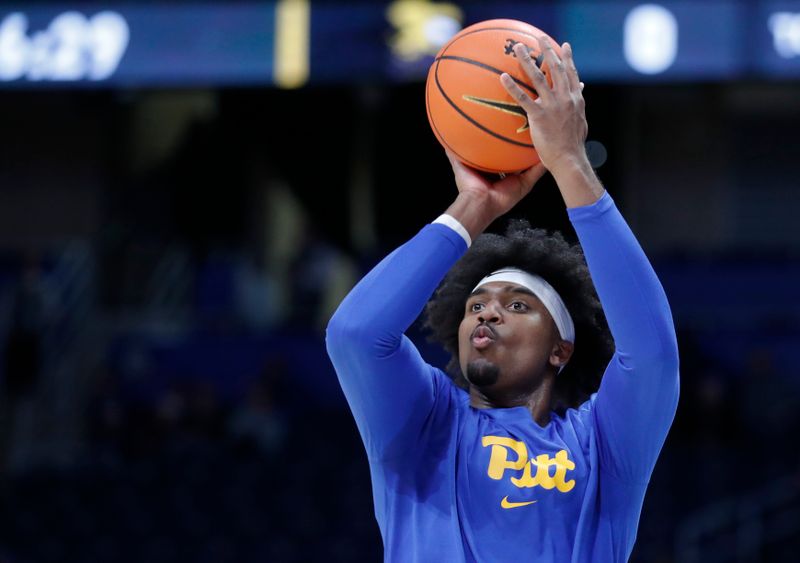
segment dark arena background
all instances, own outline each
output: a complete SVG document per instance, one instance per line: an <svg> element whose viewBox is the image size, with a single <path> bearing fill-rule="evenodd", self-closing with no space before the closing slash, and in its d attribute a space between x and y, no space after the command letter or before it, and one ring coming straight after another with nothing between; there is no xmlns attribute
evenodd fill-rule
<svg viewBox="0 0 800 563"><path fill-rule="evenodd" d="M325 322L346 292L382 256L441 213L456 194L449 165L426 120L424 77L440 45L465 25L497 17L522 19L573 45L585 89L591 139L608 154L598 173L647 251L668 293L680 339L682 387L679 411L649 486L632 562L791 562L800 560L800 173L800 1L508 2L282 2L24 1L0 4L0 563L334 562L381 561L382 546L374 516L366 455L324 349ZM574 238L555 185L548 177L511 213ZM446 359L415 326L411 333L430 362L445 365Z"/></svg>

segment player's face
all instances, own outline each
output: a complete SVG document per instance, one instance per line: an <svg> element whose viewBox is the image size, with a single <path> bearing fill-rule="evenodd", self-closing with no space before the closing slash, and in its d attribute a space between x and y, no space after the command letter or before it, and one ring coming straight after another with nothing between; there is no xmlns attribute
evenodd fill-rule
<svg viewBox="0 0 800 563"><path fill-rule="evenodd" d="M464 316L459 328L459 359L462 372L470 383L490 395L522 397L533 391L539 384L550 362L554 348L559 341L559 335L551 316L539 299L522 285L499 281L485 284L472 293L466 302Z"/></svg>

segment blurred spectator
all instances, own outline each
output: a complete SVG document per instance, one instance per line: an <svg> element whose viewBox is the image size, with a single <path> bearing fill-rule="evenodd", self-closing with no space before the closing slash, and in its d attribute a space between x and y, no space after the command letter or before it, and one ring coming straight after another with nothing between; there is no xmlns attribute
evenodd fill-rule
<svg viewBox="0 0 800 563"><path fill-rule="evenodd" d="M290 265L289 293L291 305L288 310L288 322L293 326L313 326L320 330L324 328L335 309L356 281L356 268L352 260L320 236L313 227L309 226L303 234L297 251Z"/></svg>
<svg viewBox="0 0 800 563"><path fill-rule="evenodd" d="M5 344L5 378L3 382L4 407L3 415L6 419L2 429L3 439L2 453L6 466L18 468L26 464L32 454L36 419L34 404L35 395L41 378L44 355L44 339L47 328L54 321L57 310L56 293L43 274L41 260L38 255L31 255L27 257L16 288L12 305L11 322Z"/></svg>
<svg viewBox="0 0 800 563"><path fill-rule="evenodd" d="M87 433L91 446L90 456L98 459L103 463L113 463L118 462L122 449L125 427L127 421L125 407L120 392L118 382L108 370L103 370L94 383L87 405Z"/></svg>
<svg viewBox="0 0 800 563"><path fill-rule="evenodd" d="M196 292L196 308L202 322L222 329L233 322L234 289L234 260L231 254L220 249L216 249L209 253L197 271Z"/></svg>
<svg viewBox="0 0 800 563"><path fill-rule="evenodd" d="M749 453L769 462L756 464L753 470L758 470L761 476L767 478L777 477L796 469L798 465L798 448L785 448L786 436L796 436L800 428L800 386L776 367L773 353L768 347L755 347L750 352L744 367L745 371L738 380L737 395L737 407L744 422L742 438L748 449ZM776 451L783 452L779 457L771 454Z"/></svg>
<svg viewBox="0 0 800 563"><path fill-rule="evenodd" d="M267 457L273 457L283 448L287 432L287 426L284 414L276 403L275 392L275 378L266 376L259 379L252 384L247 394L245 401L234 410L228 424L229 433L238 446L248 450L252 449Z"/></svg>
<svg viewBox="0 0 800 563"><path fill-rule="evenodd" d="M666 505L673 500L671 489L680 486L688 492L681 508L673 507L678 511L701 506L715 498L737 493L741 466L737 461L740 454L741 414L737 408L730 374L722 371L708 355L702 344L702 337L688 331L679 331L679 345L681 352L681 395L673 432L669 439L661 469L665 482L675 481L666 485L662 505ZM679 477L681 470L687 459L693 460L693 478L685 481Z"/></svg>
<svg viewBox="0 0 800 563"><path fill-rule="evenodd" d="M276 283L270 273L259 267L255 259L251 256L247 256L238 262L234 277L235 291L235 305L238 316L246 328L254 330L262 330L271 328L279 323L282 312L282 307L278 305L279 293Z"/></svg>
<svg viewBox="0 0 800 563"><path fill-rule="evenodd" d="M181 426L187 436L203 441L214 441L223 436L226 416L217 393L212 383L203 381L188 385L186 400L186 409Z"/></svg>
<svg viewBox="0 0 800 563"><path fill-rule="evenodd" d="M29 395L35 390L40 371L42 339L46 324L47 297L38 260L30 259L22 273L14 296L11 325L6 341L4 389L8 398L12 401Z"/></svg>
<svg viewBox="0 0 800 563"><path fill-rule="evenodd" d="M694 469L693 478L686 486L691 492L690 497L695 506L740 492L741 474L749 469L740 465L741 451L740 413L736 409L729 377L717 370L714 366L706 365L702 372L690 374L693 380L683 379L689 384L684 387L684 407L690 416L691 426L684 447L688 449L690 459L699 460Z"/></svg>

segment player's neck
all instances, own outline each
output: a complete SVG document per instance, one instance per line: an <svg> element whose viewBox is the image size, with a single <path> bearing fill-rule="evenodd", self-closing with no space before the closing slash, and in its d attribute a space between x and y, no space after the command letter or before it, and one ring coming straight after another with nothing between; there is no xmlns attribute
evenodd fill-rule
<svg viewBox="0 0 800 563"><path fill-rule="evenodd" d="M482 409L525 407L531 414L533 420L540 426L544 427L549 423L552 404L553 386L553 377L545 377L535 389L522 394L510 392L506 393L486 392L475 386L470 386L470 405L475 408Z"/></svg>

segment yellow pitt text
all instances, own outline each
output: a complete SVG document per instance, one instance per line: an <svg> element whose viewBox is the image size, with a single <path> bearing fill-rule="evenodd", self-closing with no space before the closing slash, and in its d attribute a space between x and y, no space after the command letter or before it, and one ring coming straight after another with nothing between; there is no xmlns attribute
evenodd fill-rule
<svg viewBox="0 0 800 563"><path fill-rule="evenodd" d="M538 486L548 490L555 488L562 493L568 492L575 487L575 479L566 480L567 471L575 470L575 463L569 459L568 452L562 449L551 458L548 454L541 454L529 460L528 452L525 443L505 437L493 436L483 436L482 441L483 447L491 446L491 455L487 475L494 480L501 480L507 469L516 471L523 470L522 475L518 477L511 477L510 481L519 488L532 488ZM509 453L515 454L515 459L509 460ZM550 470L551 466L555 469L552 475ZM534 474L532 470L534 465L536 469Z"/></svg>

